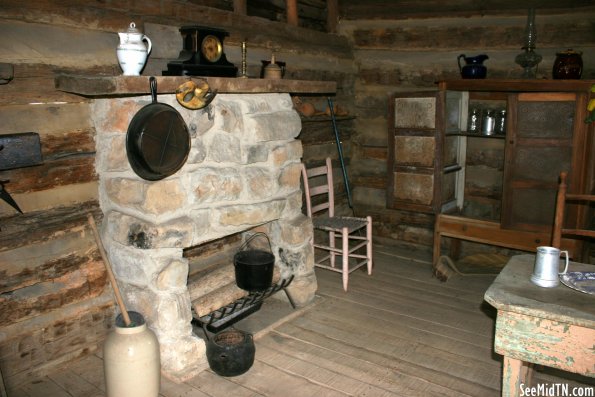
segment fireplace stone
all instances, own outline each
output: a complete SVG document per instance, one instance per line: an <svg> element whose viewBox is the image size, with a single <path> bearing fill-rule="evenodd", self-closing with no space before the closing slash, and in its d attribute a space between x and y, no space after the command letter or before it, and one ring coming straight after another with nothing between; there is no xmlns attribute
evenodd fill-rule
<svg viewBox="0 0 595 397"><path fill-rule="evenodd" d="M173 94L159 95L159 102L167 103L180 112L191 133L191 150L186 163L176 174L159 181L145 181L133 172L127 160L125 140L129 122L137 111L151 102L150 96L95 98L92 107L92 116L96 131L96 168L99 178L99 202L104 215L101 233L108 255L128 309L142 313L159 340L163 375L177 381L189 379L207 367L205 342L192 332L192 311L187 282L189 267L182 250L237 233L247 234L256 229L265 230L270 239L278 270L283 278L293 275L294 279L288 289L297 306L307 305L314 297L317 286L313 269L312 230L311 220L301 213L300 162L302 155L301 141L295 139L301 131L301 122L288 93L269 93L223 94L219 93L207 110L186 110L177 103Z"/></svg>

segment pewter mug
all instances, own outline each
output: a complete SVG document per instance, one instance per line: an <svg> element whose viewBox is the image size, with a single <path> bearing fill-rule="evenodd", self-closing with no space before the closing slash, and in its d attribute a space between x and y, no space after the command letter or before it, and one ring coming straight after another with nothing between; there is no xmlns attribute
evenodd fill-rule
<svg viewBox="0 0 595 397"><path fill-rule="evenodd" d="M559 284L558 275L567 273L569 261L568 256L568 251L562 251L554 247L541 246L537 248L534 269L531 279L533 283L539 286L549 288L555 287ZM565 266L563 271L559 273L560 257L563 253L565 257Z"/></svg>

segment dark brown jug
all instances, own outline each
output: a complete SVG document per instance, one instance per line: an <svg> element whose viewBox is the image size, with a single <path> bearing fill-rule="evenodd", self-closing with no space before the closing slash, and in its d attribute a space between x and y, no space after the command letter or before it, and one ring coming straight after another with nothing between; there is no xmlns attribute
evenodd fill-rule
<svg viewBox="0 0 595 397"><path fill-rule="evenodd" d="M553 68L552 74L554 79L580 79L582 73L583 63L580 51L574 51L571 49L565 50L567 51L557 53Z"/></svg>

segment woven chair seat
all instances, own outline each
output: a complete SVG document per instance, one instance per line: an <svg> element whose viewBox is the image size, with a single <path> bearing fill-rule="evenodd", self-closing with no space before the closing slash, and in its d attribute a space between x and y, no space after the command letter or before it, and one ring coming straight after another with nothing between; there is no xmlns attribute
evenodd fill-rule
<svg viewBox="0 0 595 397"><path fill-rule="evenodd" d="M329 231L335 231L340 232L344 227L348 227L348 233L351 233L366 226L367 222L365 218L345 217L328 217L321 216L313 218L313 224L315 228L324 230Z"/></svg>

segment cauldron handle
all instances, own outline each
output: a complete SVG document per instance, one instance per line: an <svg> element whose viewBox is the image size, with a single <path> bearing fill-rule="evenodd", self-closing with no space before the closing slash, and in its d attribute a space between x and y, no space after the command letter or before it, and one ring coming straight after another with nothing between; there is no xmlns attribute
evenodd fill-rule
<svg viewBox="0 0 595 397"><path fill-rule="evenodd" d="M271 243L269 237L263 232L256 232L248 238L240 248L239 251L241 251L245 249L252 240L256 237L260 235L264 236L267 240L269 244L269 246L271 253L273 252Z"/></svg>
<svg viewBox="0 0 595 397"><path fill-rule="evenodd" d="M206 325L206 323L202 322L201 323L201 324L204 334L206 338L207 342L211 340L210 339Z"/></svg>

